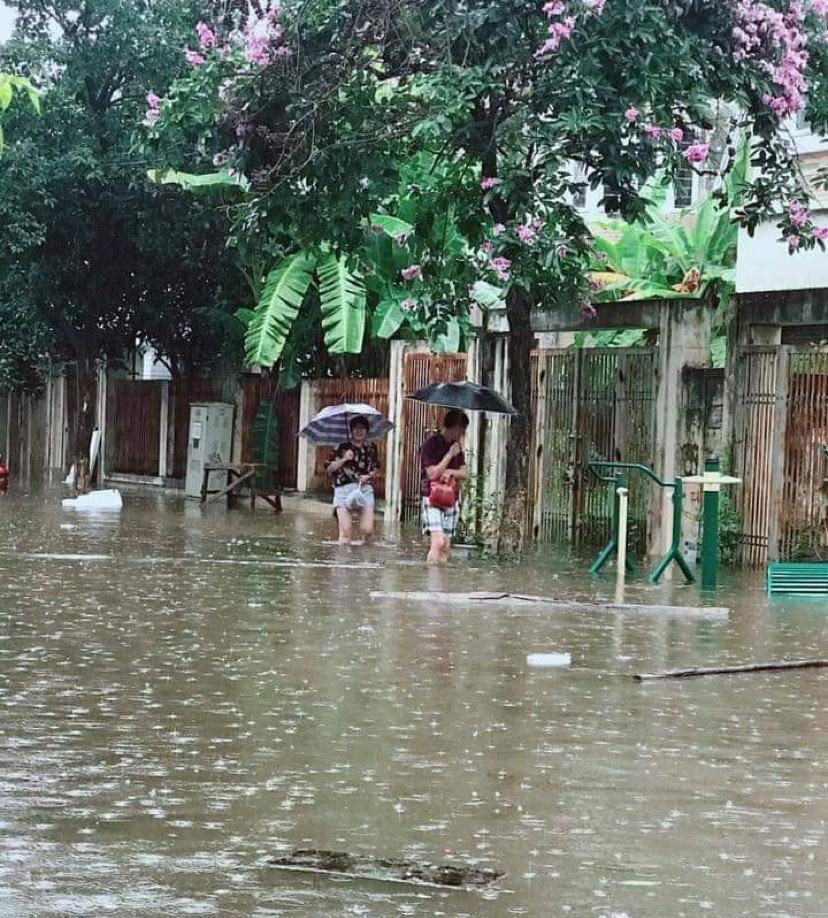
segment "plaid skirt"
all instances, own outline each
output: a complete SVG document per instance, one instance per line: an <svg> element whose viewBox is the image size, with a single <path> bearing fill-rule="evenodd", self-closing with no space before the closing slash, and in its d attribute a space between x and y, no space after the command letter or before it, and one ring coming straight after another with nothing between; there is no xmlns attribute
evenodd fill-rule
<svg viewBox="0 0 828 918"><path fill-rule="evenodd" d="M460 514L460 507L459 502L449 509L443 509L431 506L427 497L422 497L421 512L422 531L424 535L428 535L432 532L442 532L447 538L452 539L456 532Z"/></svg>

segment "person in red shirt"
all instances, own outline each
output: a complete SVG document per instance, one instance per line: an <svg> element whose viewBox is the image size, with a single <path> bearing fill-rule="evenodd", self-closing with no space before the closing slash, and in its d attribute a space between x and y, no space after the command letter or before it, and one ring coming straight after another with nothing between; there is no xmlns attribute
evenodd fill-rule
<svg viewBox="0 0 828 918"><path fill-rule="evenodd" d="M450 559L451 541L456 532L460 509L459 501L460 483L467 478L468 472L462 445L469 422L468 416L462 411L451 409L445 415L441 431L425 441L420 450L422 513L422 532L430 538L430 547L427 559L430 564L444 564ZM438 481L454 488L454 497L449 506L443 506L432 492L432 485Z"/></svg>

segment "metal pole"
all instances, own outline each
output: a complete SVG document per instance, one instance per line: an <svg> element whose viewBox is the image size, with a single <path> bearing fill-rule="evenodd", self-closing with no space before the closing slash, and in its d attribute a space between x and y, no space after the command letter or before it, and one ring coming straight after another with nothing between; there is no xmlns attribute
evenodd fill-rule
<svg viewBox="0 0 828 918"><path fill-rule="evenodd" d="M702 568L701 583L702 590L715 590L717 585L718 565L718 541L719 495L720 484L717 479L720 468L718 457L712 456L705 461L705 473L715 473L715 480L704 483L703 500Z"/></svg>
<svg viewBox="0 0 828 918"><path fill-rule="evenodd" d="M616 491L618 504L617 547L616 580L616 589L615 600L617 604L623 603L624 595L624 587L627 557L628 498L629 492L626 487L618 487Z"/></svg>

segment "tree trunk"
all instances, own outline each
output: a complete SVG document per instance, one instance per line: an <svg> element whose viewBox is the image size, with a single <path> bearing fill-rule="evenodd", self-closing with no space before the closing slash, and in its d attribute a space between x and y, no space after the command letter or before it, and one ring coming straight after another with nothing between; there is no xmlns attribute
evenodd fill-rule
<svg viewBox="0 0 828 918"><path fill-rule="evenodd" d="M79 357L76 363L75 381L76 389L76 413L73 437L74 447L73 451L75 468L75 494L82 494L87 492L91 470L89 466L90 457L89 450L94 427L95 391L95 379L91 361L87 358Z"/></svg>
<svg viewBox="0 0 828 918"><path fill-rule="evenodd" d="M530 411L531 381L530 362L534 339L531 329L529 297L523 288L512 287L507 295L506 308L509 325L508 352L512 402L518 414L511 419L510 433L507 445L505 493L498 539L498 554L507 559L517 559L521 554L525 531L528 488L530 429L531 422Z"/></svg>

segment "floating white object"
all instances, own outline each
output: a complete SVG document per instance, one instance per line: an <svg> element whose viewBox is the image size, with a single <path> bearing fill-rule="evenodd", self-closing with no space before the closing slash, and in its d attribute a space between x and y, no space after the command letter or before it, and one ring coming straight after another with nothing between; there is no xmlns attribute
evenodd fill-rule
<svg viewBox="0 0 828 918"><path fill-rule="evenodd" d="M109 489L90 492L75 498L67 498L62 501L62 509L90 510L94 511L109 510L120 510L123 505L121 494L117 489Z"/></svg>
<svg viewBox="0 0 828 918"><path fill-rule="evenodd" d="M542 667L555 667L559 668L571 666L571 653L556 652L554 653L532 653L527 656L527 662L529 666Z"/></svg>

